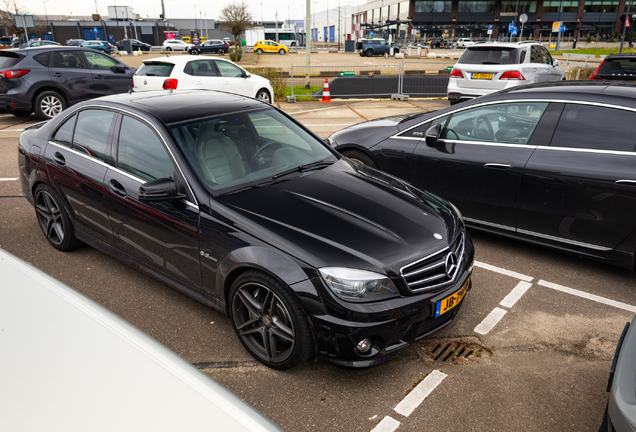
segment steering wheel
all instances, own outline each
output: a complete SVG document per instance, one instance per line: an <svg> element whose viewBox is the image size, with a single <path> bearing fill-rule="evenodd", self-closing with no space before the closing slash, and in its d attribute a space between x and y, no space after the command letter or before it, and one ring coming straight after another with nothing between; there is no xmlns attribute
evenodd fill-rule
<svg viewBox="0 0 636 432"><path fill-rule="evenodd" d="M486 140L494 140L494 131L491 124L488 119L486 115L480 115L474 119L473 126L473 136L476 138ZM484 132L482 126L485 126L486 130Z"/></svg>
<svg viewBox="0 0 636 432"><path fill-rule="evenodd" d="M253 172L264 168L267 162L263 156L261 156L264 151L269 148L271 150L275 150L282 147L281 143L273 140L265 143L256 151L250 159L249 165ZM276 145L279 147L274 147Z"/></svg>

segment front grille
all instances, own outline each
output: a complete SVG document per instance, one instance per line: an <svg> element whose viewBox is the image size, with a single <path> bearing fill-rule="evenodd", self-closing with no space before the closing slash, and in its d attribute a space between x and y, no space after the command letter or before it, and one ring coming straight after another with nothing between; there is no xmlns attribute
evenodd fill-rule
<svg viewBox="0 0 636 432"><path fill-rule="evenodd" d="M431 255L421 259L402 268L401 273L409 289L413 292L430 291L448 286L453 283L463 262L464 256L464 246L465 234L462 230L451 245Z"/></svg>
<svg viewBox="0 0 636 432"><path fill-rule="evenodd" d="M461 306L462 300L454 309L436 318L432 316L423 321L417 333L416 340L431 333L439 329L452 321L455 317L457 313Z"/></svg>

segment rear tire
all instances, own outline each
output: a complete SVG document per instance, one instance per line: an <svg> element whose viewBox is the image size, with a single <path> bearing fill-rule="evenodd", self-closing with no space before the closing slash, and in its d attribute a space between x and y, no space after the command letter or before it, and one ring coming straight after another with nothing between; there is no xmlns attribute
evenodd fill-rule
<svg viewBox="0 0 636 432"><path fill-rule="evenodd" d="M357 150L345 150L342 154L353 161L357 161L366 165L377 169L378 167L376 163L365 153L361 151Z"/></svg>
<svg viewBox="0 0 636 432"><path fill-rule="evenodd" d="M48 120L54 117L63 111L67 106L65 99L58 93L54 91L45 91L38 94L34 101L34 110L37 117L43 120Z"/></svg>
<svg viewBox="0 0 636 432"><path fill-rule="evenodd" d="M191 50L191 55L199 55L200 53L200 51L196 49L192 49L194 50Z"/></svg>
<svg viewBox="0 0 636 432"><path fill-rule="evenodd" d="M218 55L223 56L225 53L226 52L222 49L221 49L219 50L218 51Z"/></svg>
<svg viewBox="0 0 636 432"><path fill-rule="evenodd" d="M367 57L372 57L374 54L373 50L370 49L365 52L365 53Z"/></svg>
<svg viewBox="0 0 636 432"><path fill-rule="evenodd" d="M63 204L60 196L53 190L45 184L40 184L35 191L34 197L36 216L39 225L50 244L58 250L67 251L71 250L80 244L74 233L74 227Z"/></svg>
<svg viewBox="0 0 636 432"><path fill-rule="evenodd" d="M172 51L172 48L170 47L166 47L166 51Z"/></svg>

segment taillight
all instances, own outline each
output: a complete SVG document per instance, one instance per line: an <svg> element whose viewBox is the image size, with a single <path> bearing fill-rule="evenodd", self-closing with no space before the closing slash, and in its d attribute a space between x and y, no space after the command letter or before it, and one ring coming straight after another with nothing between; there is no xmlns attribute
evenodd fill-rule
<svg viewBox="0 0 636 432"><path fill-rule="evenodd" d="M525 80L524 76L518 71L505 71L499 79L502 80Z"/></svg>
<svg viewBox="0 0 636 432"><path fill-rule="evenodd" d="M29 70L3 70L5 71L0 71L0 77L4 78L8 78L8 79L20 77L25 75L31 71Z"/></svg>
<svg viewBox="0 0 636 432"><path fill-rule="evenodd" d="M450 77L453 78L464 78L462 72L459 70L454 68L451 70Z"/></svg>
<svg viewBox="0 0 636 432"><path fill-rule="evenodd" d="M225 46L226 48L229 47L229 44L226 43Z"/></svg>
<svg viewBox="0 0 636 432"><path fill-rule="evenodd" d="M177 79L169 78L170 79L166 79L163 84L163 89L168 90L172 90L177 89L178 81Z"/></svg>
<svg viewBox="0 0 636 432"><path fill-rule="evenodd" d="M597 79L596 77L605 61L606 60L603 60L596 70L596 71L591 74L589 78L589 80L593 80ZM597 78L600 79L602 78Z"/></svg>

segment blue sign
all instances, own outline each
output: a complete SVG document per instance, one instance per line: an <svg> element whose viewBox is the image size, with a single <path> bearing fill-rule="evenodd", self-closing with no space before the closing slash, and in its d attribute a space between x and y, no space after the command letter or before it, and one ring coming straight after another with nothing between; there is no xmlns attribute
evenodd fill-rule
<svg viewBox="0 0 636 432"><path fill-rule="evenodd" d="M515 26L514 23L510 22L512 23L509 23L508 30L509 33L511 33Z"/></svg>
<svg viewBox="0 0 636 432"><path fill-rule="evenodd" d="M515 27L511 33L514 37L515 36L518 34L518 29L516 28Z"/></svg>
<svg viewBox="0 0 636 432"><path fill-rule="evenodd" d="M372 31L370 31L370 35L373 36L374 34L374 32Z"/></svg>
<svg viewBox="0 0 636 432"><path fill-rule="evenodd" d="M93 30L93 32L97 33L98 32L98 28L96 27L94 27Z"/></svg>
<svg viewBox="0 0 636 432"><path fill-rule="evenodd" d="M562 25L560 31L562 33L566 32L566 25Z"/></svg>
<svg viewBox="0 0 636 432"><path fill-rule="evenodd" d="M493 26L491 25L489 25L488 28L488 30L493 30Z"/></svg>

